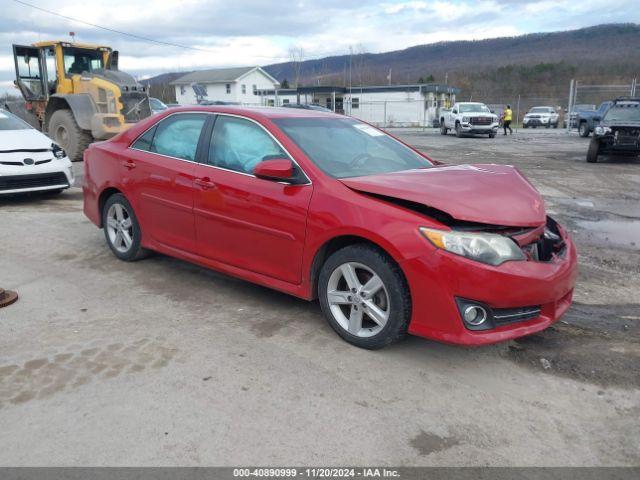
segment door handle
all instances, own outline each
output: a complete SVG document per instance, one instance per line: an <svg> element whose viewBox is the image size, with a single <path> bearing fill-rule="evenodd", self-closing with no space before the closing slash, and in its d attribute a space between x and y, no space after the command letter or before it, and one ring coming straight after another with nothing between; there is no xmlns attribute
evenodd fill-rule
<svg viewBox="0 0 640 480"><path fill-rule="evenodd" d="M216 188L216 184L209 179L209 177L206 177L202 178L196 178L194 181L195 184L199 186L204 190Z"/></svg>
<svg viewBox="0 0 640 480"><path fill-rule="evenodd" d="M125 168L130 169L132 169L136 167L136 163L131 160L125 160L127 161L123 161L122 164Z"/></svg>

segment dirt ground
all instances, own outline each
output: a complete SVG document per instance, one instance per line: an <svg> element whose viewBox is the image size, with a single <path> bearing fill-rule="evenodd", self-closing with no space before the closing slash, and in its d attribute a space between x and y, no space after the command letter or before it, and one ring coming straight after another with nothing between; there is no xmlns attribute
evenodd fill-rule
<svg viewBox="0 0 640 480"><path fill-rule="evenodd" d="M20 301L0 311L0 466L41 465L89 466L200 465L457 465L542 466L640 465L640 161L615 159L594 165L585 163L587 140L558 131L536 130L496 139L441 137L436 131L400 130L392 132L438 159L450 163L505 163L517 165L544 195L549 212L572 231L580 252L580 275L573 306L561 322L542 333L518 341L472 349L449 346L414 337L375 353L354 348L337 337L322 317L318 306L158 254L138 263L121 263L108 250L101 232L82 215L82 191L74 188L57 197L43 196L0 200L0 287L18 290Z"/></svg>

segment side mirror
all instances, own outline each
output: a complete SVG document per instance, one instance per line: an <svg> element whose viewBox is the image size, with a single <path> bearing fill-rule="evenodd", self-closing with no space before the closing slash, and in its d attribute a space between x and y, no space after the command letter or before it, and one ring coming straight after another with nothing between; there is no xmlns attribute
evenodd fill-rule
<svg viewBox="0 0 640 480"><path fill-rule="evenodd" d="M271 159L265 160L257 164L254 169L254 175L259 178L277 181L288 181L292 180L294 172L294 167L292 161L285 158L279 159Z"/></svg>

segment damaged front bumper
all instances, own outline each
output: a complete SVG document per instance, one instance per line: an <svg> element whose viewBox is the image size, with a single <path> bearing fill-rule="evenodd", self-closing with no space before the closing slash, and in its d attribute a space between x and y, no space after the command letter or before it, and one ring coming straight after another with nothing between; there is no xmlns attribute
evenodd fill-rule
<svg viewBox="0 0 640 480"><path fill-rule="evenodd" d="M529 250L527 261L509 261L498 266L488 265L440 250L436 250L427 255L408 260L401 264L411 288L413 303L412 319L408 329L410 333L448 343L467 345L479 345L495 343L531 334L544 329L556 322L570 306L577 274L577 254L574 244L564 229L557 225L562 248L555 252L534 250L545 249L545 242L534 241L522 247L525 253ZM479 329L463 320L466 307L475 304L485 307L489 319ZM530 246L535 243L541 243L534 248Z"/></svg>

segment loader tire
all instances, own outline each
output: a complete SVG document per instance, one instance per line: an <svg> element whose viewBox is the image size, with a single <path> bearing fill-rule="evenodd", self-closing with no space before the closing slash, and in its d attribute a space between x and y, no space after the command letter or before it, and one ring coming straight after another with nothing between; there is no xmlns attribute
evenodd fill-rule
<svg viewBox="0 0 640 480"><path fill-rule="evenodd" d="M71 111L67 109L62 109L54 112L49 121L48 132L51 138L63 148L71 161L82 161L84 151L93 140L91 133L80 128L77 123Z"/></svg>

